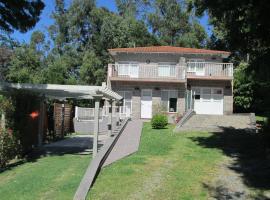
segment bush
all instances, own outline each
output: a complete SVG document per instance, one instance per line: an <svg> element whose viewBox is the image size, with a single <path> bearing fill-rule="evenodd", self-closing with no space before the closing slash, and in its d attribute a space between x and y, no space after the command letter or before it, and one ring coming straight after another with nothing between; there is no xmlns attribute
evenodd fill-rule
<svg viewBox="0 0 270 200"><path fill-rule="evenodd" d="M157 114L155 115L154 115L151 121L152 128L157 129L161 129L166 127L168 123L168 120L166 115L162 114Z"/></svg>
<svg viewBox="0 0 270 200"><path fill-rule="evenodd" d="M14 134L11 129L0 129L0 169L5 167L7 163L17 155L19 147L18 143Z"/></svg>

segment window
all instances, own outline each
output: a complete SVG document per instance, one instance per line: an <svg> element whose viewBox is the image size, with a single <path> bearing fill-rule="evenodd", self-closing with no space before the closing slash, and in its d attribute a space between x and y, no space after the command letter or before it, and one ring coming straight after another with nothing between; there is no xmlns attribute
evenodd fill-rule
<svg viewBox="0 0 270 200"><path fill-rule="evenodd" d="M195 75L204 75L205 65L205 60L203 59L189 59L188 66L188 72L192 72L197 74Z"/></svg>
<svg viewBox="0 0 270 200"><path fill-rule="evenodd" d="M158 66L158 76L165 77L172 77L176 76L176 71L175 64L169 64L163 63L165 64L160 63Z"/></svg>
<svg viewBox="0 0 270 200"><path fill-rule="evenodd" d="M177 112L177 103L178 91L176 90L162 90L161 93L161 100L162 104L161 102L163 108L168 112Z"/></svg>
<svg viewBox="0 0 270 200"><path fill-rule="evenodd" d="M138 77L139 69L138 64L136 63L120 63L118 66L118 75L123 76L128 76L136 78Z"/></svg>
<svg viewBox="0 0 270 200"><path fill-rule="evenodd" d="M212 88L212 97L214 102L218 102L222 100L223 96L223 93L222 89L218 89L214 88L213 90Z"/></svg>
<svg viewBox="0 0 270 200"><path fill-rule="evenodd" d="M203 102L210 102L211 100L211 88L203 88L202 91L202 98Z"/></svg>
<svg viewBox="0 0 270 200"><path fill-rule="evenodd" d="M201 97L200 93L200 89L199 88L195 88L194 91L194 98L195 100L199 100L200 102L200 97Z"/></svg>

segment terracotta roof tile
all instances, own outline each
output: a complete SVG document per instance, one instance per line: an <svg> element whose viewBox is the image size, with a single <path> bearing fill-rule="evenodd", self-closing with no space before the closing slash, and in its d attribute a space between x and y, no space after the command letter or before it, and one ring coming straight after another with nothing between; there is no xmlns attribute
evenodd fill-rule
<svg viewBox="0 0 270 200"><path fill-rule="evenodd" d="M136 53L177 53L196 54L224 54L228 55L231 53L226 51L212 50L205 49L187 48L183 47L165 46L150 46L148 47L143 47L125 48L120 48L108 49L110 53L117 52Z"/></svg>

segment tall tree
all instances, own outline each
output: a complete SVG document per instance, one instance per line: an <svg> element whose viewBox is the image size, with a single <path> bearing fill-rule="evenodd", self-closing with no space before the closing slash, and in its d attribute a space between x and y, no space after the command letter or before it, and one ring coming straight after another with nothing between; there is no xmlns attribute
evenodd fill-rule
<svg viewBox="0 0 270 200"><path fill-rule="evenodd" d="M164 45L182 46L191 47L201 47L205 46L207 35L203 27L199 23L193 13L187 9L188 4L184 1L176 0L128 0L124 1L119 1L121 6L118 6L118 9L122 10L125 8L127 13L131 9L136 5L137 7L136 11L140 11L144 13L139 15L141 19L145 20L148 25L149 30L158 38L160 43ZM131 5L131 8L128 7Z"/></svg>
<svg viewBox="0 0 270 200"><path fill-rule="evenodd" d="M38 31L36 31L32 33L30 44L24 44L19 47L15 48L12 54L10 61L6 74L6 78L7 80L12 82L27 83L40 83L44 81L43 78L42 73L44 62L45 54L43 50L44 49L40 47L44 44L45 40L44 38L45 38L44 34Z"/></svg>
<svg viewBox="0 0 270 200"><path fill-rule="evenodd" d="M55 23L49 27L48 31L49 31L51 38L52 39L54 43L54 46L53 53L63 54L62 53L64 50L64 46L68 43L69 39L68 34L68 19L67 12L65 6L65 1L63 0L55 0L55 9L53 12L51 17L54 19Z"/></svg>
<svg viewBox="0 0 270 200"><path fill-rule="evenodd" d="M39 16L44 7L44 3L40 0L19 0L21 1L13 0L0 0L0 29L5 30L3 31L11 32L14 30L18 30L22 32L26 32L28 29L33 28L39 19Z"/></svg>
<svg viewBox="0 0 270 200"><path fill-rule="evenodd" d="M249 0L240 0L236 1L232 0L194 0L193 4L196 8L196 13L200 16L206 11L208 12L212 23L215 29L214 42L215 45L223 45L229 50L233 52L234 56L240 60L245 60L248 56L248 68L246 76L249 76L252 72L253 78L256 82L253 96L256 96L256 99L260 99L258 106L270 111L270 70L269 66L270 58L270 36L269 38L270 26L269 16L270 2L267 0L261 0L257 1Z"/></svg>

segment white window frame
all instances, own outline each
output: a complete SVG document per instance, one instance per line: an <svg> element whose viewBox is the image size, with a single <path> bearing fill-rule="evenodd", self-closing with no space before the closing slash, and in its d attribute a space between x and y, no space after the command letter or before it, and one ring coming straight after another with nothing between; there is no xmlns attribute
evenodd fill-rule
<svg viewBox="0 0 270 200"><path fill-rule="evenodd" d="M172 90L164 89L166 90L161 90L161 102L162 100L162 92L168 92L168 96L167 105L166 112L171 113L177 113L178 112L178 90ZM169 111L170 101L169 100L171 97L173 95L170 95L170 92L175 92L177 95L176 96L177 101L176 102L176 111L175 112L171 112ZM174 97L172 97L172 98L176 98Z"/></svg>
<svg viewBox="0 0 270 200"><path fill-rule="evenodd" d="M194 64L194 65L192 68L189 64L188 67L187 71L192 73L196 73L197 75L197 72L199 76L202 71L198 70L197 69L198 65L197 67L197 63L204 63L206 62L205 59L201 59L193 58L191 59L189 59L188 62L192 64ZM204 69L202 74L204 74L204 70L205 71Z"/></svg>
<svg viewBox="0 0 270 200"><path fill-rule="evenodd" d="M123 76L129 76L134 78L138 78L139 74L139 63L137 62L121 62L117 63L118 65L118 66L122 67L126 67L127 69L127 73L120 73L119 74L120 70L118 70L118 75ZM132 72L131 67L134 67L135 64L137 67L138 73L136 75L132 73L130 72Z"/></svg>
<svg viewBox="0 0 270 200"><path fill-rule="evenodd" d="M170 62L159 62L158 65L158 76L161 77L176 77L176 63ZM160 68L165 68L165 67L169 69L169 71L168 75L165 75L160 72ZM171 70L174 70L174 73L171 73Z"/></svg>
<svg viewBox="0 0 270 200"><path fill-rule="evenodd" d="M192 94L196 94L194 93L195 89L199 89L200 91L200 99L198 100L195 101L204 102L217 102L213 97L214 95L216 96L221 95L224 99L224 89L220 87L192 87ZM211 89L211 94L210 94L211 96L210 101L207 101L203 100L203 91L202 93L203 89ZM221 92L223 93L219 94L213 94L213 90L216 89L223 91ZM223 102L223 99L222 100Z"/></svg>

